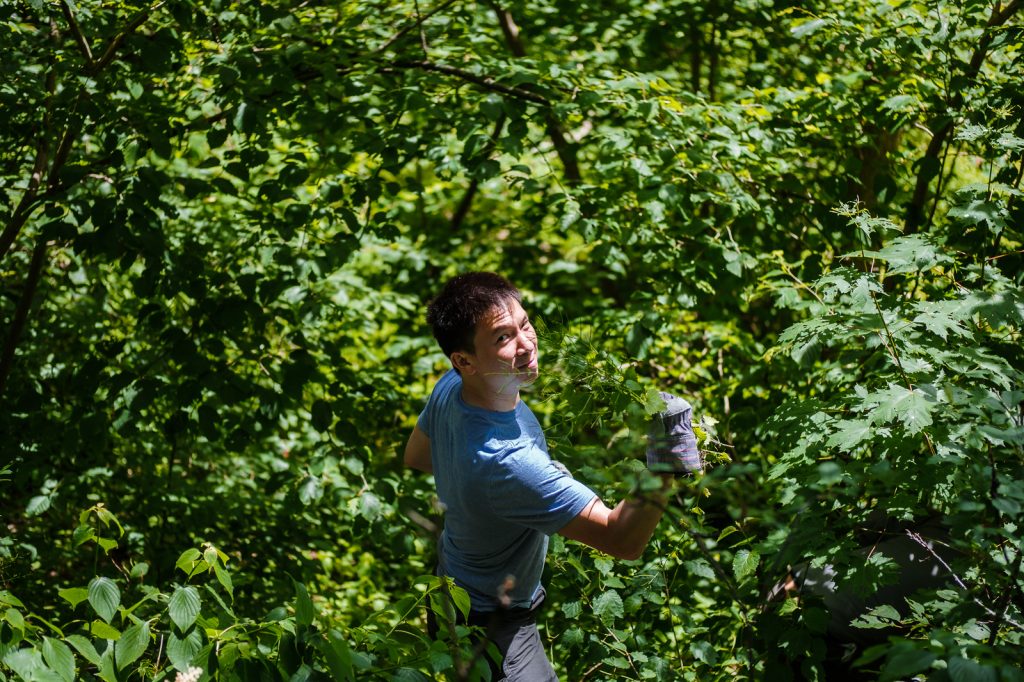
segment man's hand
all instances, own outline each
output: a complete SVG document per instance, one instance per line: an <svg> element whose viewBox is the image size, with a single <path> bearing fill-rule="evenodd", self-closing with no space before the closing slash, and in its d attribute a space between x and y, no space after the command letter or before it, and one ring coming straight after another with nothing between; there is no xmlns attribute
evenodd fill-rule
<svg viewBox="0 0 1024 682"><path fill-rule="evenodd" d="M665 410L653 416L648 432L647 463L649 470L656 473L669 473L677 475L699 473L703 472L703 464L692 427L692 407L686 400L665 392L658 392L666 404Z"/></svg>

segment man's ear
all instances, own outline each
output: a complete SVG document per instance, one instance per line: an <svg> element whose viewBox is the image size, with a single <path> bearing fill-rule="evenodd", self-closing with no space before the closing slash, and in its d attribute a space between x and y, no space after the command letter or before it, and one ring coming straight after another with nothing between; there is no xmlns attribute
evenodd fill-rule
<svg viewBox="0 0 1024 682"><path fill-rule="evenodd" d="M450 357L453 367L463 374L471 374L475 373L475 366L470 355L462 351L455 351Z"/></svg>

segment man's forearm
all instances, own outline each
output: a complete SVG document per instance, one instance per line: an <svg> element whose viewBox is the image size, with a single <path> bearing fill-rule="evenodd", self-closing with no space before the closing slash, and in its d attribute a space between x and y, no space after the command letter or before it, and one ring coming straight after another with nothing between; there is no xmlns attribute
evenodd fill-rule
<svg viewBox="0 0 1024 682"><path fill-rule="evenodd" d="M562 536L579 541L617 558L635 559L641 556L663 514L667 501L668 483L663 483L662 489L621 501L614 509L610 509L596 496L589 506L559 532Z"/></svg>
<svg viewBox="0 0 1024 682"><path fill-rule="evenodd" d="M663 490L649 492L643 496L622 500L610 514L609 526L612 533L622 544L622 558L635 559L641 556L663 515L667 501L667 496Z"/></svg>

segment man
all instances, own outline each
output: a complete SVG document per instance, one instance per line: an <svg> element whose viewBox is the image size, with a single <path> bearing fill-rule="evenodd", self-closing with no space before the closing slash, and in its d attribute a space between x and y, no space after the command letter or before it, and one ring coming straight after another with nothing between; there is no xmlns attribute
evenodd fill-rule
<svg viewBox="0 0 1024 682"><path fill-rule="evenodd" d="M504 658L499 677L532 682L556 679L537 632L535 613L545 594L540 582L550 534L558 533L618 558L639 558L661 517L667 499L664 490L609 508L587 487L550 460L543 432L533 413L520 398L520 388L534 381L540 372L537 335L521 302L520 292L504 278L494 273L470 272L451 279L428 308L427 319L440 346L454 368L439 379L406 445L404 464L434 475L439 498L445 509L445 522L439 545L438 574L452 577L471 596L470 624L483 624ZM668 463L671 470L688 471L699 470L699 459L690 424L688 403L664 393L669 409L655 422L653 446L648 449L648 464Z"/></svg>

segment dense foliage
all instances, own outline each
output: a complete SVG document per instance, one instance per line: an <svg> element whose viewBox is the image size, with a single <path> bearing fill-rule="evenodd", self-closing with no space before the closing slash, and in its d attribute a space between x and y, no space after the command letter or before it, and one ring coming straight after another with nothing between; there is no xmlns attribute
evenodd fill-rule
<svg viewBox="0 0 1024 682"><path fill-rule="evenodd" d="M401 470L399 452L444 362L423 324L423 304L447 276L468 269L498 269L518 283L542 328L543 379L527 397L545 424L554 455L611 503L645 482L639 456L653 388L684 395L694 404L710 471L684 484L641 561L618 562L555 536L546 577L550 598L541 633L564 679L839 679L1024 680L1024 385L1021 180L1024 173L1024 37L1021 2L709 0L471 3L452 0L305 2L3 0L0 4L0 512L0 680L168 679L197 665L205 679L470 679L480 659L461 625L432 642L424 632L426 610L466 596L430 574L438 514L430 479ZM884 595L905 569L887 543L904 538L939 569L939 582L874 604L853 622L854 640L836 640L838 610L826 595L780 589L789 579L827 571L841 594ZM938 545L922 541L923 528L940 528Z"/></svg>

